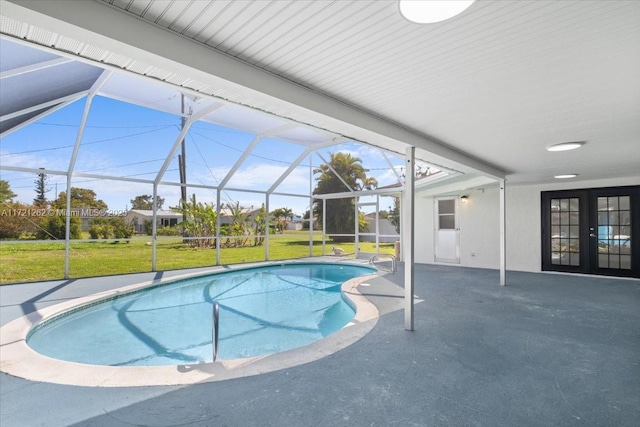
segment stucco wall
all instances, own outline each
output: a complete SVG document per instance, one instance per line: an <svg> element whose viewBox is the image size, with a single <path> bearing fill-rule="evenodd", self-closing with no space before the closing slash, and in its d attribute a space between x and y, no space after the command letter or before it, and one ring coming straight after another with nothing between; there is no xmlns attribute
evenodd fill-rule
<svg viewBox="0 0 640 427"><path fill-rule="evenodd" d="M552 184L511 186L507 183L506 199L507 233L507 269L512 270L541 272L541 226L540 197L541 191L622 186L629 185L640 185L640 176L635 178L562 182ZM469 199L467 204L460 204L459 216L460 236L460 265L487 268L499 268L499 191L497 187L490 187L483 190L467 190L457 195L467 194ZM420 197L419 192L416 196L416 263L434 263L434 197Z"/></svg>

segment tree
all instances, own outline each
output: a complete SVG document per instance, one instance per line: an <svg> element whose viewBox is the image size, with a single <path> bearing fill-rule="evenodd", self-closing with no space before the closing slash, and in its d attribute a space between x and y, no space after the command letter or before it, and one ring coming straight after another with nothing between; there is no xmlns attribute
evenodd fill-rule
<svg viewBox="0 0 640 427"><path fill-rule="evenodd" d="M18 239L24 235L33 233L37 228L37 221L41 218L35 217L25 217L14 213L18 211L34 210L33 206L23 204L19 202L13 202L9 200L3 202L0 208L0 239Z"/></svg>
<svg viewBox="0 0 640 427"><path fill-rule="evenodd" d="M289 220L293 220L294 214L292 209L287 207L283 207L285 208L282 208L282 214L285 219Z"/></svg>
<svg viewBox="0 0 640 427"><path fill-rule="evenodd" d="M11 190L9 182L5 180L0 180L0 203L5 204L5 203L9 203L13 201L13 198L17 196L18 195Z"/></svg>
<svg viewBox="0 0 640 427"><path fill-rule="evenodd" d="M48 176L43 172L37 174L37 178L34 182L36 185L36 197L34 200L34 206L41 208L47 207L48 202L45 194L51 190L46 187L48 180Z"/></svg>
<svg viewBox="0 0 640 427"><path fill-rule="evenodd" d="M182 214L186 218L180 225L183 229L185 237L193 237L197 239L188 239L189 245L193 247L215 247L215 239L214 237L217 224L217 213L215 207L211 204L197 202L195 193L188 201L180 200L180 206L169 208Z"/></svg>
<svg viewBox="0 0 640 427"><path fill-rule="evenodd" d="M320 173L313 194L329 194L349 191L344 182L353 190L358 191L366 189L373 189L377 187L377 181L373 178L366 175L367 170L362 166L360 158L354 157L347 153L338 152L330 155L329 164L323 164L314 170L314 173ZM327 211L326 215L327 233L344 234L354 234L355 198L350 197L341 199L326 199ZM324 214L322 200L315 200L314 212L318 222L322 224ZM332 239L337 242L354 241L354 237L336 236ZM363 230L361 219L358 228ZM339 174L342 180L335 175L333 171Z"/></svg>
<svg viewBox="0 0 640 427"><path fill-rule="evenodd" d="M267 232L267 220L266 209L264 203L254 216L252 225L254 237L254 246L263 246L265 238L264 236Z"/></svg>
<svg viewBox="0 0 640 427"><path fill-rule="evenodd" d="M113 217L109 218L96 218L92 220L91 226L88 231L92 239L96 239L100 238L107 239L113 238L118 239L130 239L134 232L134 227L126 223L124 217Z"/></svg>
<svg viewBox="0 0 640 427"><path fill-rule="evenodd" d="M130 200L131 204L131 209L148 210L153 210L153 195L140 195ZM161 210L164 203L166 200L158 196L156 202L157 210Z"/></svg>
<svg viewBox="0 0 640 427"><path fill-rule="evenodd" d="M278 208L271 212L271 215L274 220L276 230L281 233L286 229L286 220L293 220L294 214L291 208L284 207L282 208Z"/></svg>
<svg viewBox="0 0 640 427"><path fill-rule="evenodd" d="M71 187L71 209L80 208L105 209L109 208L103 200L97 199L96 193L90 189ZM62 191L59 195L57 199L52 202L52 207L60 209L66 209L66 192Z"/></svg>
<svg viewBox="0 0 640 427"><path fill-rule="evenodd" d="M395 229L397 233L400 233L400 216L399 201L399 197L394 197L394 204L392 208L390 205L389 209L388 218L392 225L394 225Z"/></svg>
<svg viewBox="0 0 640 427"><path fill-rule="evenodd" d="M64 215L54 215L56 216L47 217L44 222L41 228L39 228L36 234L36 238L40 240L52 239L55 240L65 240L66 220ZM76 216L72 216L70 219L70 239L79 239L81 236L81 228L80 219Z"/></svg>

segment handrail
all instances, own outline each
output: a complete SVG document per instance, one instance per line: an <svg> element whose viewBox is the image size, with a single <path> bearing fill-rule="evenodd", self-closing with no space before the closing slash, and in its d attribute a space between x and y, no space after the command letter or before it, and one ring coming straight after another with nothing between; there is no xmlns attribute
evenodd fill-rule
<svg viewBox="0 0 640 427"><path fill-rule="evenodd" d="M369 262L373 267L376 260L380 260L381 257L387 257L391 259L391 272L394 273L396 272L397 262L397 260L395 256L391 254L381 254L379 255L373 255L369 260Z"/></svg>
<svg viewBox="0 0 640 427"><path fill-rule="evenodd" d="M219 314L219 305L217 301L213 301L213 314L212 335L213 357L213 361L215 362L217 358L218 352L218 346Z"/></svg>

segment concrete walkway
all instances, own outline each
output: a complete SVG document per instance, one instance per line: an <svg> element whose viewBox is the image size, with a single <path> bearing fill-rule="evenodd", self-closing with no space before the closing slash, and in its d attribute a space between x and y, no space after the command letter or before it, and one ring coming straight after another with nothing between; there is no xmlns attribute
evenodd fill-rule
<svg viewBox="0 0 640 427"><path fill-rule="evenodd" d="M32 382L2 374L0 378L0 423L1 427L56 426L402 426L637 426L640 419L640 281L554 274L508 273L509 287L498 287L498 271L416 264L416 293L423 301L416 304L415 332L403 331L402 294L402 265L397 273L372 280L367 287L360 288L379 308L382 316L372 332L351 346L316 362L266 374L221 382L175 387L87 388ZM129 276L0 286L0 321L4 324L26 312L71 298L153 278L151 273Z"/></svg>

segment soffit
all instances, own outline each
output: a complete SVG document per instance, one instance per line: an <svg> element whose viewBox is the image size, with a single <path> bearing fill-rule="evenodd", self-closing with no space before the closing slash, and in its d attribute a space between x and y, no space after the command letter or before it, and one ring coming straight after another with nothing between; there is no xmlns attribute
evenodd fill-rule
<svg viewBox="0 0 640 427"><path fill-rule="evenodd" d="M409 24L398 15L396 1L239 1L187 2L132 0L101 0L117 8L265 70L433 138L509 172L511 182L542 182L569 167L586 178L637 174L640 147L640 1L479 1L460 16L438 25ZM568 140L588 140L587 146L577 153L551 154L543 150L547 145ZM602 152L620 152L619 156L602 156Z"/></svg>
<svg viewBox="0 0 640 427"><path fill-rule="evenodd" d="M618 176L637 176L637 164L640 159L640 50L640 3L631 1L479 1L462 15L444 23L424 26L408 23L398 15L396 1L231 1L197 2L118 0L97 2L172 33L178 38L187 39L320 94L418 135L422 135L451 149L442 153L417 151L435 164L446 165L451 153L462 152L509 172L510 182L546 182L556 173L577 172L586 180ZM119 53L118 42L107 46L69 39L20 22L10 22L2 27L16 27L14 33L44 44L53 41L56 47L177 85L255 107L400 152L405 148L395 140L366 130L356 132L310 111L213 80L149 56L134 58ZM566 140L588 140L588 144L576 153L546 153L546 145Z"/></svg>

